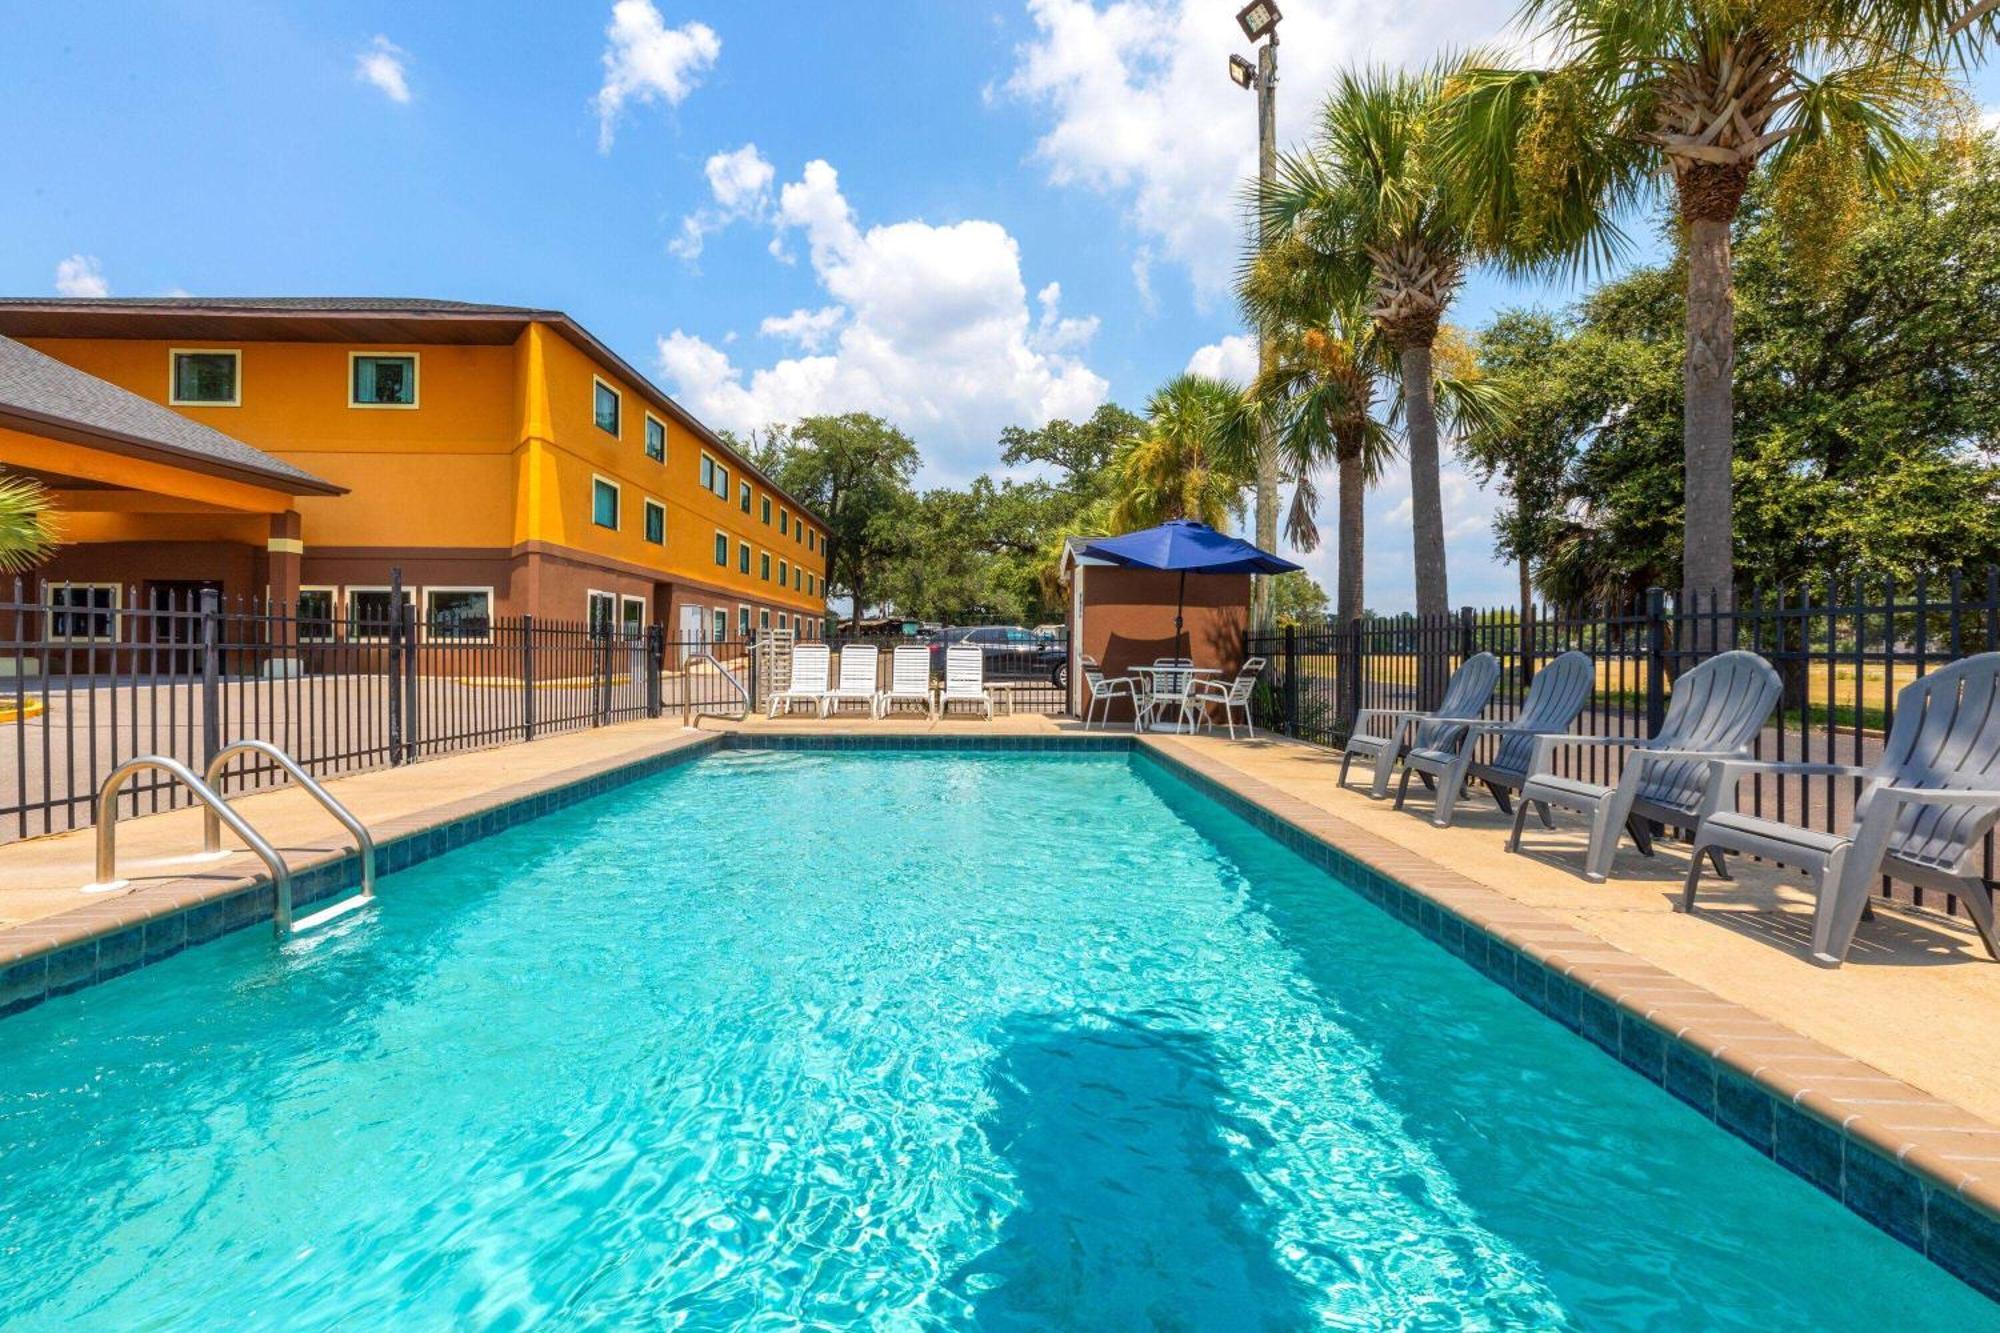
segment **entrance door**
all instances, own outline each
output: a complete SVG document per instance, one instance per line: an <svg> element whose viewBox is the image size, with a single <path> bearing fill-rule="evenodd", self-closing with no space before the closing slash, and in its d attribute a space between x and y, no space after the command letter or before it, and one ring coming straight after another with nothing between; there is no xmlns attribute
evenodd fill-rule
<svg viewBox="0 0 2000 1333"><path fill-rule="evenodd" d="M679 610L679 621L677 637L680 644L680 657L683 665L696 649L696 645L706 641L706 613L703 607L696 605L682 605Z"/></svg>
<svg viewBox="0 0 2000 1333"><path fill-rule="evenodd" d="M151 669L174 675L191 675L200 671L201 620L199 615L203 593L213 591L220 597L222 583L213 580L154 581L148 584L149 638L157 649Z"/></svg>

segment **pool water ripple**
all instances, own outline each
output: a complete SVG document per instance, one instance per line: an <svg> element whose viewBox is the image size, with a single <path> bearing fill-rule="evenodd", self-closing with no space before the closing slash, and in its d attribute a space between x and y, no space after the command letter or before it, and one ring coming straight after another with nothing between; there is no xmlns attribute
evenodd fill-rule
<svg viewBox="0 0 2000 1333"><path fill-rule="evenodd" d="M726 753L601 797L384 880L381 909L279 950L249 932L0 1024L1 1312L22 1328L377 1325L983 1328L1347 1328L1743 1327L1992 1326L1992 1307L1143 759L935 754Z"/></svg>

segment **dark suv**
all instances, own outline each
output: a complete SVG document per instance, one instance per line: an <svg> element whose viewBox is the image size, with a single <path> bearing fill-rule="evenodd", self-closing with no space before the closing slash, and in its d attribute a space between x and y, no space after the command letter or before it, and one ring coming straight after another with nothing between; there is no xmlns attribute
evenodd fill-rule
<svg viewBox="0 0 2000 1333"><path fill-rule="evenodd" d="M976 644L982 649L985 678L996 681L1026 681L1047 679L1058 688L1067 687L1068 645L1060 639L1045 638L1019 626L952 627L941 631L930 640L933 674L943 675L947 647L958 644Z"/></svg>

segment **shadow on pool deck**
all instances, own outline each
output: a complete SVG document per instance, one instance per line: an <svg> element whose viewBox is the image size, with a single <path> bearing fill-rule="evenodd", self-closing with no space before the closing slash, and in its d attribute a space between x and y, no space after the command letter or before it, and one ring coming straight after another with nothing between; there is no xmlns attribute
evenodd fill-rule
<svg viewBox="0 0 2000 1333"><path fill-rule="evenodd" d="M1314 1321L1308 1292L1278 1265L1256 1220L1263 1206L1234 1164L1224 1134L1259 1134L1233 1117L1222 1101L1223 1079L1206 1035L1144 1028L1113 1018L1100 1028L1040 1014L1011 1018L996 1038L1000 1051L988 1084L997 1106L984 1126L991 1145L1012 1167L1023 1194L992 1249L957 1273L953 1284L973 1289L978 1325L990 1328L1299 1328Z"/></svg>

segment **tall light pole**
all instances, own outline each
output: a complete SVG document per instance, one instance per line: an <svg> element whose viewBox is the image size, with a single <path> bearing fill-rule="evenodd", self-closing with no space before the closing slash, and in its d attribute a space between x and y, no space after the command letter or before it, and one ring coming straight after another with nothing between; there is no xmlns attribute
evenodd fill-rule
<svg viewBox="0 0 2000 1333"><path fill-rule="evenodd" d="M1257 93L1260 200L1257 228L1257 247L1261 254L1266 236L1261 200L1274 184L1276 171L1275 110L1279 8L1269 0L1252 0L1235 17L1245 35L1258 48L1256 66L1234 53L1229 58L1229 74L1238 86ZM1255 518L1257 545L1276 553L1279 476L1276 437L1267 419L1259 424ZM1260 630L1269 630L1272 622L1272 602L1269 576L1258 576L1253 593L1252 624ZM1258 329L1258 372L1260 379L1268 372L1273 349L1268 330Z"/></svg>

